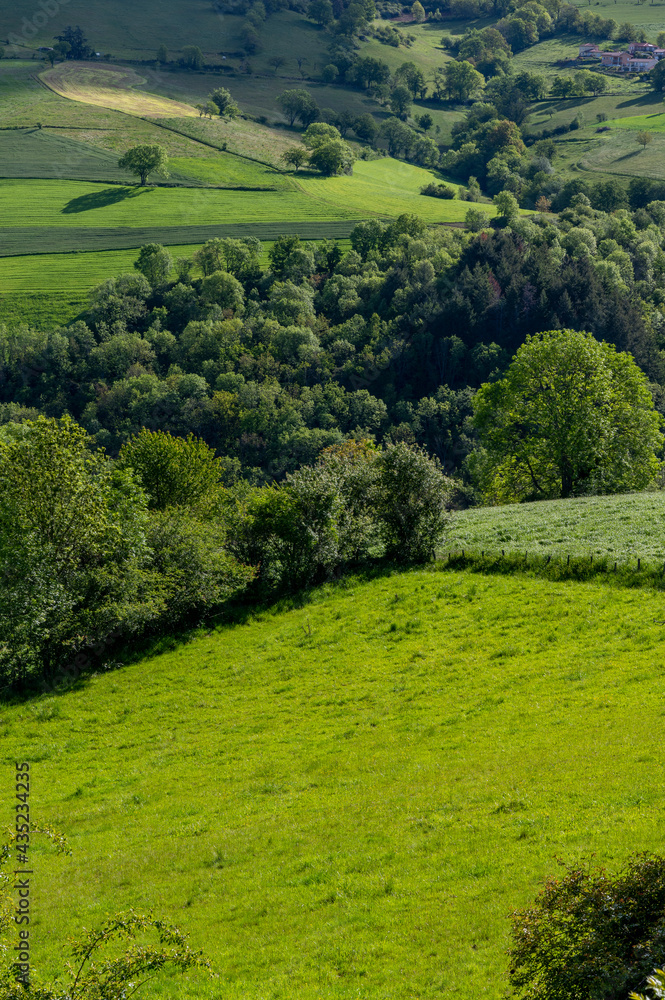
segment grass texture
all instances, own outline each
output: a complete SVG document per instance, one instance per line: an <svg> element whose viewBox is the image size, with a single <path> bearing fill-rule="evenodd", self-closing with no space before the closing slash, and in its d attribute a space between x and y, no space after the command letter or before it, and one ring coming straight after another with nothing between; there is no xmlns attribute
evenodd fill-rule
<svg viewBox="0 0 665 1000"><path fill-rule="evenodd" d="M4 709L2 788L9 799L14 759L32 762L32 817L53 824L69 837L74 854L62 860L41 849L33 857L40 899L31 936L35 968L54 973L68 935L123 907L154 908L183 927L211 958L221 980L156 981L150 997L317 1000L501 996L503 992L510 911L531 901L542 879L557 870L556 856L570 862L595 854L597 862L618 865L635 849L661 850L663 742L662 595L578 583L477 575L430 569L323 587L307 603L257 614L242 624L220 627L188 644L82 682L77 689Z"/></svg>
<svg viewBox="0 0 665 1000"><path fill-rule="evenodd" d="M536 502L495 507L473 508L456 514L446 546L451 549L497 552L530 553L534 555L605 557L620 561L640 559L661 562L665 559L665 508L665 492L645 493Z"/></svg>
<svg viewBox="0 0 665 1000"><path fill-rule="evenodd" d="M178 116L185 117L198 115L197 111L189 105L138 91L134 88L145 83L145 78L130 70L106 64L88 63L68 63L64 62L41 74L41 80L56 93L70 100L111 109L135 116L156 118Z"/></svg>
<svg viewBox="0 0 665 1000"><path fill-rule="evenodd" d="M370 161L357 161L354 165L354 172L352 177L343 176L330 178L308 177L299 179L299 186L322 204L333 204L344 205L349 211L386 216L396 216L404 212L415 213L430 223L463 221L470 206L465 201L437 199L420 195L420 188L433 180L440 181L440 176L429 170L387 157ZM495 214L494 205L482 205L483 210L491 217Z"/></svg>
<svg viewBox="0 0 665 1000"><path fill-rule="evenodd" d="M308 221L366 217L367 213L350 205L336 205L334 201L311 197L299 190L267 191L217 190L213 189L124 186L108 186L71 181L9 180L0 187L0 215L5 226L77 227L84 226L102 227L193 226L250 223Z"/></svg>

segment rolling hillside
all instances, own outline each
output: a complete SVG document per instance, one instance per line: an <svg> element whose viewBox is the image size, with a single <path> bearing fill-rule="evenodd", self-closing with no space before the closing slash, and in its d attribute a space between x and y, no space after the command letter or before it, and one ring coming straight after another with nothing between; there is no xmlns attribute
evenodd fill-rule
<svg viewBox="0 0 665 1000"><path fill-rule="evenodd" d="M68 935L123 907L153 908L183 927L212 960L220 980L158 981L151 997L264 999L494 997L503 994L510 910L531 900L540 882L564 861L590 857L615 866L637 849L660 849L663 687L660 675L665 634L661 596L592 585L482 576L430 569L323 587L303 603L283 606L200 635L190 643L89 678L70 691L7 707L3 715L3 770L6 794L14 758L33 761L33 815L67 834L74 854L65 860L40 847L36 860L39 897L34 966L52 974Z"/></svg>

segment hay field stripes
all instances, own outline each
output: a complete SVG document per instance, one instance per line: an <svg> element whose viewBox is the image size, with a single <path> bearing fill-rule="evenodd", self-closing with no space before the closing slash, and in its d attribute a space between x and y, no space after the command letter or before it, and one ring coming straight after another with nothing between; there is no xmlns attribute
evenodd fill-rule
<svg viewBox="0 0 665 1000"><path fill-rule="evenodd" d="M63 63L39 75L41 81L59 96L78 102L120 111L134 116L155 118L164 117L198 117L198 112L191 105L138 91L133 88L147 82L132 70L123 69L106 64L86 63L69 64Z"/></svg>
<svg viewBox="0 0 665 1000"><path fill-rule="evenodd" d="M135 249L151 241L170 246L202 243L211 238L252 236L264 241L274 240L281 235L297 235L306 240L335 239L347 239L358 220L313 222L276 222L197 226L96 228L92 227L65 227L58 229L39 227L13 227L0 229L0 257L112 250Z"/></svg>

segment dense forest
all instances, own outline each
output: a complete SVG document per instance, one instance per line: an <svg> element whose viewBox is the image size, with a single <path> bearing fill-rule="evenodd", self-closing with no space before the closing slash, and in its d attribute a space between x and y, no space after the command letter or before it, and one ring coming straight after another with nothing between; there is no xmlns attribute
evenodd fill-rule
<svg viewBox="0 0 665 1000"><path fill-rule="evenodd" d="M172 261L164 247L146 246L139 255L136 273L109 280L92 292L87 318L46 334L22 325L0 332L0 394L3 423L41 414L53 417L71 414L111 456L142 427L203 438L223 460L228 484L241 477L257 485L277 480L349 436L422 445L451 472L464 473L464 461L475 443L469 424L472 393L481 383L500 374L528 333L564 327L584 329L632 354L652 382L657 404L663 407L663 303L665 299L665 202L607 213L592 209L585 194L577 194L559 216L500 217L494 228L473 233L457 229L427 228L417 217L405 216L390 225L375 221L358 224L345 254L333 243L309 245L289 236L270 247L267 267L261 264L261 247L257 240L210 240L196 256L205 276L193 279L190 260Z"/></svg>

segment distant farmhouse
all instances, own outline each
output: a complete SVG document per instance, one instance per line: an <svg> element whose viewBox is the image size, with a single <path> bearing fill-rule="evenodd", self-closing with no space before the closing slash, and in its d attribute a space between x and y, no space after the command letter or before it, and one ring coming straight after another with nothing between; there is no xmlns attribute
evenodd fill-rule
<svg viewBox="0 0 665 1000"><path fill-rule="evenodd" d="M630 44L627 50L621 51L600 51L598 44L586 43L579 46L579 58L588 59L598 59L603 67L617 70L621 72L649 72L665 55L665 49L660 48L653 44L636 42Z"/></svg>

